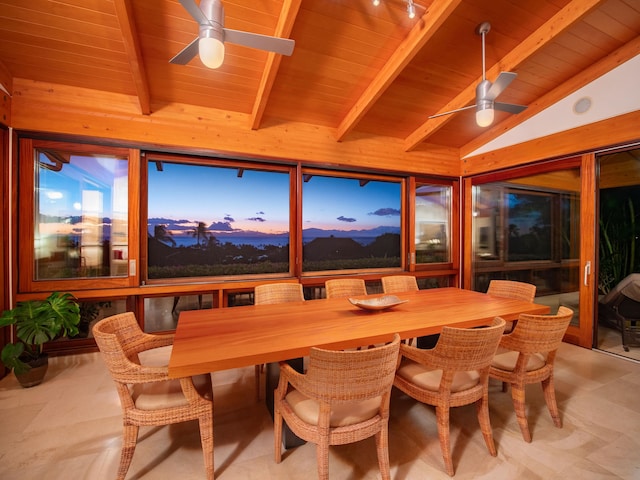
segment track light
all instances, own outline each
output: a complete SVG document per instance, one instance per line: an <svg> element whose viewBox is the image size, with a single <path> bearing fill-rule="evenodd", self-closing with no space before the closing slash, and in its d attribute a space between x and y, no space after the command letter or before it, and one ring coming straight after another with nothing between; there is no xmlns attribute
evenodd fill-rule
<svg viewBox="0 0 640 480"><path fill-rule="evenodd" d="M408 17L411 19L415 18L416 13L415 11L415 7L413 1L414 0L407 0L407 9Z"/></svg>
<svg viewBox="0 0 640 480"><path fill-rule="evenodd" d="M416 11L414 1L412 0L404 0L407 4L407 12L408 16L410 19L414 19L416 15ZM380 5L381 1L379 0L372 0L372 4L376 7Z"/></svg>

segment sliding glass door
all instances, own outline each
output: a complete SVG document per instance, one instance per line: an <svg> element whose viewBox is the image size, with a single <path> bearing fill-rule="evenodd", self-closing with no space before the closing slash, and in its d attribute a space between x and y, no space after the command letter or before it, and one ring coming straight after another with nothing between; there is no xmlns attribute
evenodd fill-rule
<svg viewBox="0 0 640 480"><path fill-rule="evenodd" d="M465 243L465 257L468 261L464 277L465 287L485 292L491 279L508 279L536 285L536 303L547 304L554 314L561 305L572 308L575 313L567 334L568 341L590 347L594 301L593 267L594 220L589 211L593 212L593 182L594 160L591 155L474 177L466 183L466 201L471 204L464 222L471 234Z"/></svg>

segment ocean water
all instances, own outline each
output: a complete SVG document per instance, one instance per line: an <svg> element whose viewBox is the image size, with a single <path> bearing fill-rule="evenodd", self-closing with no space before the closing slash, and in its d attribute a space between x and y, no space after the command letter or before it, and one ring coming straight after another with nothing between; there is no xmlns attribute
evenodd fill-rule
<svg viewBox="0 0 640 480"><path fill-rule="evenodd" d="M246 237L242 236L218 236L217 239L223 244L228 242L234 245L251 245L258 248L262 248L268 245L285 246L289 244L289 238L288 236L256 237L250 236ZM177 235L172 237L176 243L176 246L182 246L187 247L196 245L196 238L189 235ZM375 240L375 237L354 237L353 240L365 246L371 243ZM305 237L303 240L304 244L312 241L315 237Z"/></svg>

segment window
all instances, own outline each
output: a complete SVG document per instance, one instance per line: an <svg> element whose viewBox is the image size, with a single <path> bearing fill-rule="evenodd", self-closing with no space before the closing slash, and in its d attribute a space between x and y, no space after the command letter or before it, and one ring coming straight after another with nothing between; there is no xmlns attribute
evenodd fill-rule
<svg viewBox="0 0 640 480"><path fill-rule="evenodd" d="M147 219L148 280L182 278L290 273L289 251L290 239L290 193L291 173L289 167L272 168L245 163L240 166L236 163L210 159L189 159L148 155L148 172Z"/></svg>
<svg viewBox="0 0 640 480"><path fill-rule="evenodd" d="M106 286L129 284L129 261L132 257L129 244L129 150L25 140L21 144L22 151L20 172L21 186L34 194L31 198L21 197L21 210L20 239L31 239L32 250L20 256L21 273L20 282L24 289L38 291L62 289L77 289L100 280ZM33 212L33 216L27 217L28 212Z"/></svg>
<svg viewBox="0 0 640 480"><path fill-rule="evenodd" d="M451 262L451 242L452 234L451 223L452 215L452 186L417 182L415 190L415 217L414 221L415 235L416 264L443 263Z"/></svg>
<svg viewBox="0 0 640 480"><path fill-rule="evenodd" d="M401 239L402 183L400 179L363 176L354 177L329 175L325 172L303 170L302 206L303 272L380 268L401 268Z"/></svg>

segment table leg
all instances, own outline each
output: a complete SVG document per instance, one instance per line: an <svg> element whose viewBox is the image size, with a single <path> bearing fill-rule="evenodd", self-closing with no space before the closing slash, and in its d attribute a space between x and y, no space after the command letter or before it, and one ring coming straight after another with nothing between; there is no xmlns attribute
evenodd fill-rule
<svg viewBox="0 0 640 480"><path fill-rule="evenodd" d="M274 409L274 393L279 381L279 375L280 371L278 363L268 363L266 366L266 372L265 387L266 391L265 396L266 405L273 419ZM297 436L289 429L289 428L285 421L284 423L283 428L283 445L285 449L287 449L302 445L306 442ZM303 372L303 358L298 358L286 361L297 371Z"/></svg>

